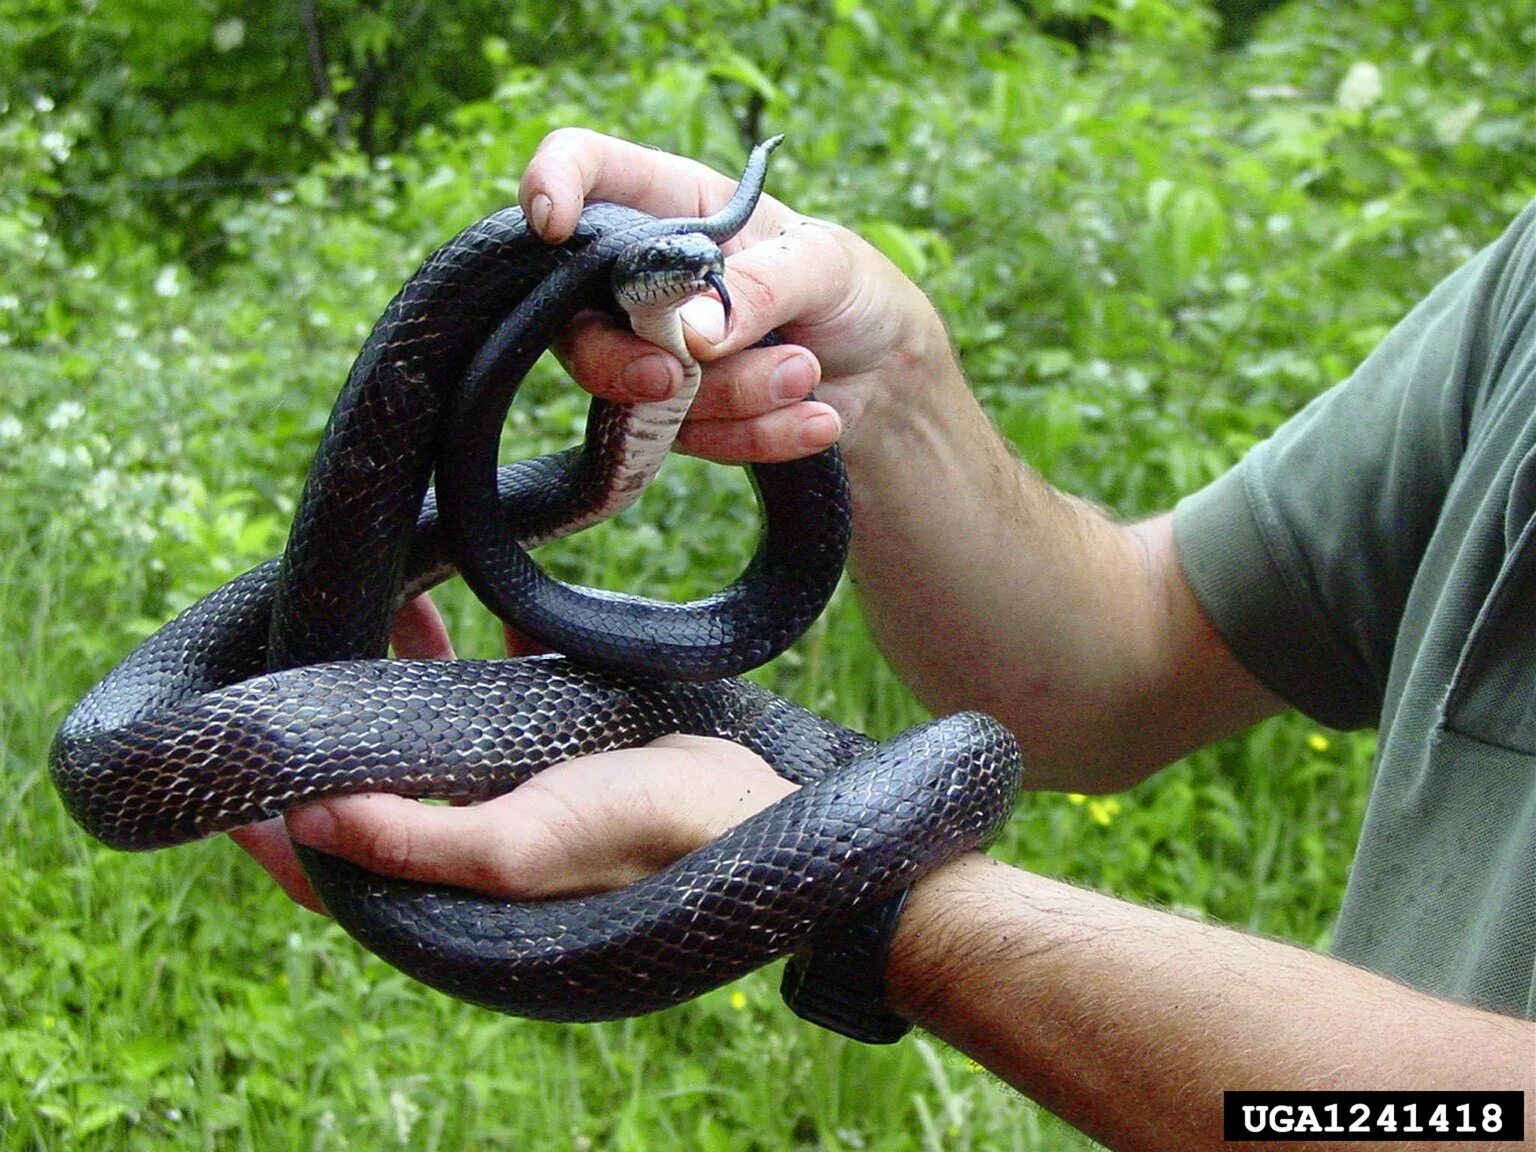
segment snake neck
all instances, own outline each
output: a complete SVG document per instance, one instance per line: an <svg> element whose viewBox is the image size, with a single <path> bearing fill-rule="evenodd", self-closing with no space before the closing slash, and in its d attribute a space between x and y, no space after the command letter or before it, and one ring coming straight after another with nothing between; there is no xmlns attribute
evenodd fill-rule
<svg viewBox="0 0 1536 1152"><path fill-rule="evenodd" d="M656 476L671 449L681 425L699 389L703 369L687 347L676 304L654 307L632 307L628 312L632 330L643 339L675 357L683 367L683 385L667 400L623 406L623 435L615 436L609 466L608 486L602 500L584 511L578 519L562 526L561 535L570 534L616 516L634 504Z"/></svg>

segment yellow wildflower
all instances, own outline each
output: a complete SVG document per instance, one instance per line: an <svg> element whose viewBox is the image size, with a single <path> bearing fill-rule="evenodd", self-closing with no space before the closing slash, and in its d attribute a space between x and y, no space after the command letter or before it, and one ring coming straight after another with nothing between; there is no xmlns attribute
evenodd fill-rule
<svg viewBox="0 0 1536 1152"><path fill-rule="evenodd" d="M1101 826L1108 826L1114 817L1120 813L1122 807L1119 800L1112 798L1095 798L1088 801L1087 806L1088 815L1093 822Z"/></svg>

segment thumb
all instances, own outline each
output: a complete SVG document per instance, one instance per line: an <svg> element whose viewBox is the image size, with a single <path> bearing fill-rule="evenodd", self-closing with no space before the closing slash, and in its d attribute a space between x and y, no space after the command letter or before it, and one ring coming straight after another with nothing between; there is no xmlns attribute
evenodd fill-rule
<svg viewBox="0 0 1536 1152"><path fill-rule="evenodd" d="M726 335L726 319L721 301L713 295L700 295L690 299L679 309L679 315L689 333L697 339L688 340L692 350L697 357L706 350L712 350L723 341ZM733 311L733 329L742 323L739 312Z"/></svg>
<svg viewBox="0 0 1536 1152"><path fill-rule="evenodd" d="M793 325L816 325L847 310L853 289L850 256L835 230L803 217L776 237L764 240L726 258L725 281L733 303L728 331L721 302L712 295L698 295L679 310L687 331L690 349L702 360L713 360L752 346L772 330Z"/></svg>

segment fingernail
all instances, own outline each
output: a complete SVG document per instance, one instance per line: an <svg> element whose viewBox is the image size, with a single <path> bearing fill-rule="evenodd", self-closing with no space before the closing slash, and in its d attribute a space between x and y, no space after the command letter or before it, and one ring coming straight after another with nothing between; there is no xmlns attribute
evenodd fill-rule
<svg viewBox="0 0 1536 1152"><path fill-rule="evenodd" d="M540 193L534 196L530 205L529 216L534 229L541 237L545 235L553 209L552 200L546 194Z"/></svg>
<svg viewBox="0 0 1536 1152"><path fill-rule="evenodd" d="M801 424L800 439L802 446L819 448L828 446L837 440L841 427L840 419L832 412L822 412L809 417Z"/></svg>
<svg viewBox="0 0 1536 1152"><path fill-rule="evenodd" d="M621 384L626 394L637 399L655 401L663 400L671 395L675 387L670 366L663 356L644 356L626 365L621 374Z"/></svg>
<svg viewBox="0 0 1536 1152"><path fill-rule="evenodd" d="M772 372L769 383L772 397L779 402L789 402L804 398L814 386L814 371L805 356L794 356L780 363Z"/></svg>
<svg viewBox="0 0 1536 1152"><path fill-rule="evenodd" d="M679 315L685 324L710 344L717 344L723 339L725 332L725 323L723 310L718 300L710 296L698 296L686 302L680 310Z"/></svg>
<svg viewBox="0 0 1536 1152"><path fill-rule="evenodd" d="M326 804L320 803L297 809L287 815L286 822L291 838L311 847L323 848L334 842L337 823L334 815Z"/></svg>

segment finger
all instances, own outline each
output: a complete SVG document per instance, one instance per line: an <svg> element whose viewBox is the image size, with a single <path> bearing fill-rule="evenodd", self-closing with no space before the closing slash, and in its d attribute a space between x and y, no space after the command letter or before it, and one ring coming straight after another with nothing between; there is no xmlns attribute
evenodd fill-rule
<svg viewBox="0 0 1536 1152"><path fill-rule="evenodd" d="M587 312L578 316L561 336L556 346L556 353L579 384L594 395L619 403L652 402L668 398L682 386L683 370L676 358L614 323L609 317L596 312Z"/></svg>
<svg viewBox="0 0 1536 1152"><path fill-rule="evenodd" d="M677 447L680 451L717 462L730 464L783 462L803 458L825 449L837 441L842 425L836 410L821 402L807 401L744 420L703 420L686 422L678 434Z"/></svg>
<svg viewBox="0 0 1536 1152"><path fill-rule="evenodd" d="M750 349L707 366L699 394L688 413L689 420L740 419L758 416L803 401L820 381L820 365L812 353L794 344L761 349Z"/></svg>
<svg viewBox="0 0 1536 1152"><path fill-rule="evenodd" d="M321 915L327 915L325 907L311 886L296 855L282 820L274 818L260 823L233 830L229 833L231 839L267 871L289 897L302 906Z"/></svg>
<svg viewBox="0 0 1536 1152"><path fill-rule="evenodd" d="M799 786L784 778L759 756L744 746L722 738L675 734L653 740L646 748L654 750L666 749L683 755L678 770L684 793L694 797L690 810L701 840L713 840L764 808L795 791Z"/></svg>
<svg viewBox="0 0 1536 1152"><path fill-rule="evenodd" d="M538 778L507 795L472 807L440 807L386 794L334 797L287 813L288 831L295 841L348 860L374 873L420 882L453 885L504 898L533 899L585 894L623 886L651 870L596 840L591 815L576 810L566 798L538 786ZM594 757L599 777L610 777L601 760L623 752Z"/></svg>
<svg viewBox="0 0 1536 1152"><path fill-rule="evenodd" d="M503 632L506 651L509 657L514 658L543 654L553 650L538 643L525 635L510 625L503 623Z"/></svg>
<svg viewBox="0 0 1536 1152"><path fill-rule="evenodd" d="M680 310L691 350L702 360L714 360L752 346L771 330L787 328L792 338L795 328L820 324L848 308L853 291L851 255L838 229L801 217L775 237L758 242L726 259L726 284L732 300L731 327L726 331L722 306L714 295L700 295L688 301Z"/></svg>
<svg viewBox="0 0 1536 1152"><path fill-rule="evenodd" d="M508 894L502 881L496 839L482 817L484 805L458 808L430 805L394 795L372 794L330 798L290 811L285 817L289 834L296 842L346 859L370 871L383 875L431 883L453 883L500 895Z"/></svg>
<svg viewBox="0 0 1536 1152"><path fill-rule="evenodd" d="M619 327L607 317L595 312L579 316L562 337L556 350L569 371L588 392L618 403L651 402L671 396L682 383L682 370L676 359ZM820 366L813 354L793 344L762 349L752 348L707 367L701 392L690 410L690 417L741 418L760 414L802 400L820 381Z"/></svg>
<svg viewBox="0 0 1536 1152"><path fill-rule="evenodd" d="M376 873L424 882L467 887L496 896L527 900L576 895L618 888L657 871L793 788L750 751L723 741L694 740L604 753L556 765L507 795L470 808L433 807L390 795L352 796L321 801L288 813L288 829L295 841L344 858Z"/></svg>
<svg viewBox="0 0 1536 1152"><path fill-rule="evenodd" d="M423 594L407 601L397 612L392 623L391 644L397 657L412 659L454 659L454 651L443 620L435 605L427 595Z"/></svg>
<svg viewBox="0 0 1536 1152"><path fill-rule="evenodd" d="M662 217L701 216L728 200L736 182L697 162L584 129L568 128L554 131L540 143L520 182L519 201L535 231L548 243L561 243L574 232L583 205L591 199L627 204Z"/></svg>

